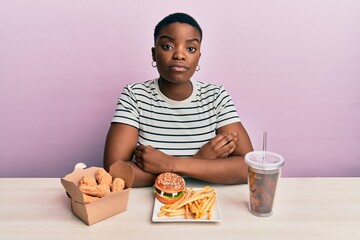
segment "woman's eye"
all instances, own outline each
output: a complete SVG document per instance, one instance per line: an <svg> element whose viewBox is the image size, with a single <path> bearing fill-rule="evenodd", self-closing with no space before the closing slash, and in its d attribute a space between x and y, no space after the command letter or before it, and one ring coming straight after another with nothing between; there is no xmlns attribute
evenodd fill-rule
<svg viewBox="0 0 360 240"><path fill-rule="evenodd" d="M189 47L188 50L191 54L192 53L196 51L197 49L193 47Z"/></svg>
<svg viewBox="0 0 360 240"><path fill-rule="evenodd" d="M167 44L163 44L165 45L162 45L162 47L164 50L168 50L172 48L172 46Z"/></svg>

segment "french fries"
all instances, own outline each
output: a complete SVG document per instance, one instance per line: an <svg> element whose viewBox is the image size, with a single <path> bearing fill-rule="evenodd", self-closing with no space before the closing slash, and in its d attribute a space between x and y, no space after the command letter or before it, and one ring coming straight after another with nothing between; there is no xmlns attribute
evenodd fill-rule
<svg viewBox="0 0 360 240"><path fill-rule="evenodd" d="M207 219L210 220L212 219L212 214L216 198L216 194L215 189L207 186L195 192L193 188L186 189L184 194L181 199L180 199L174 203L165 205L160 208L160 212L158 213L158 217L168 216L169 217L174 216L178 216L183 215L185 219L202 219L207 213Z"/></svg>

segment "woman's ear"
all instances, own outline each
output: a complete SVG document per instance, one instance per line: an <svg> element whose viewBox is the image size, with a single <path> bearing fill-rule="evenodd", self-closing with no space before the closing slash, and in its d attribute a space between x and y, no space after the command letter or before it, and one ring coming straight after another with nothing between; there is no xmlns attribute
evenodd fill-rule
<svg viewBox="0 0 360 240"><path fill-rule="evenodd" d="M155 63L156 62L155 53L155 47L153 47L151 49L152 55L152 59Z"/></svg>

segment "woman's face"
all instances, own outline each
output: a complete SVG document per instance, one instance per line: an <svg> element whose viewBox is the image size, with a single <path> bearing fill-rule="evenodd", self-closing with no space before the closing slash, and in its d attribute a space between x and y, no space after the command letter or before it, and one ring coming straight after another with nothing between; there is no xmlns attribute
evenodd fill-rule
<svg viewBox="0 0 360 240"><path fill-rule="evenodd" d="M156 63L161 77L172 83L183 83L189 81L195 71L198 64L201 53L200 52L200 34L197 29L190 25L189 24L176 22L168 25L164 27L160 30L159 35L156 40L155 48L152 48L153 59Z"/></svg>

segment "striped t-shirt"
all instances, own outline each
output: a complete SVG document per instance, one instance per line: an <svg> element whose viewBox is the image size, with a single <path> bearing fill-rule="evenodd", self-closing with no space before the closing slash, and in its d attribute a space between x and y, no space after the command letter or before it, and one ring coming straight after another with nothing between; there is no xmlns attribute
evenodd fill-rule
<svg viewBox="0 0 360 240"><path fill-rule="evenodd" d="M141 83L137 83L125 86L123 92L119 98L115 114L111 123L123 123L134 127L139 130L138 144L149 145L170 155L181 157L192 156L206 143L216 135L216 129L231 123L240 121L237 112L230 96L222 86L192 80L193 92L190 97L182 101L175 101L168 98L159 91L158 78Z"/></svg>

